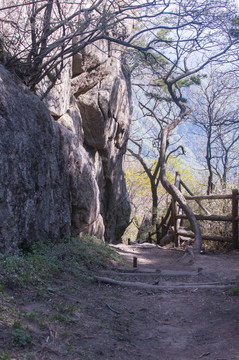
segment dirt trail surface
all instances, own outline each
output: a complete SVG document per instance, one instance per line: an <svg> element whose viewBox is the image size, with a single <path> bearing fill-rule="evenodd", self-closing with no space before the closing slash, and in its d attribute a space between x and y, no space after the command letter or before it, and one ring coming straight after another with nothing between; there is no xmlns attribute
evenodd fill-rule
<svg viewBox="0 0 239 360"><path fill-rule="evenodd" d="M47 295L20 293L14 304L24 314L38 314L37 319L29 315L26 321L33 340L29 347L11 349L11 359L24 360L28 359L43 360L68 359L75 360L81 359L88 360L192 360L196 359L215 360L239 360L239 296L232 296L226 286L238 288L239 262L239 251L201 255L192 261L191 257L180 251L159 248L155 246L135 246L119 245L114 247L127 260L129 267L119 268L98 272L96 276L132 283L151 284L150 290L139 286L128 287L98 282L80 282L63 274L52 286ZM6 354L8 347L8 335L6 331L2 332L0 323L0 343ZM133 257L137 257L138 263L137 270L132 267ZM190 284L189 288L172 288L178 284ZM199 284L211 284L213 288L200 288ZM55 315L55 321L52 321L52 312L55 308L59 311ZM61 308L62 319L58 316ZM41 316L44 321L39 325ZM71 306L72 311L67 313ZM163 291L159 286L164 286Z"/></svg>
<svg viewBox="0 0 239 360"><path fill-rule="evenodd" d="M216 288L215 284L232 284L237 278L239 274L239 255L238 251L223 253L201 255L192 261L191 257L180 251L160 249L149 245L129 247L121 244L118 248L119 253L125 257L129 263L133 263L133 257L137 257L138 267L137 271L156 270L156 276L146 276L144 280L141 274L135 273L134 280L167 287L168 285L189 284L193 285L188 289L181 289L158 291L124 290L122 304L130 297L132 302L134 315L129 329L130 341L133 346L130 351L131 359L146 359L179 360L192 359L225 360L239 359L239 298L235 296L230 296L227 289ZM213 289L200 289L196 284L211 284ZM127 280L133 281L132 273ZM186 276L180 275L184 273L188 274ZM124 282L127 277L123 276ZM172 272L171 276L166 274Z"/></svg>

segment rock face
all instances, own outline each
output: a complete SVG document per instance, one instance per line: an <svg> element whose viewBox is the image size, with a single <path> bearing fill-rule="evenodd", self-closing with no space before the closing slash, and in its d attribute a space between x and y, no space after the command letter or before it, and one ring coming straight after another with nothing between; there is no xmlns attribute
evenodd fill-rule
<svg viewBox="0 0 239 360"><path fill-rule="evenodd" d="M55 240L72 235L92 234L111 243L119 242L128 222L130 211L122 166L128 134L130 111L130 89L128 76L121 62L112 57L92 55L92 48L89 51L75 57L66 67L58 84L44 99L45 105L22 84L12 77L4 68L0 66L0 181L0 252L13 252L20 246L29 246L33 241ZM42 92L47 83L42 85Z"/></svg>

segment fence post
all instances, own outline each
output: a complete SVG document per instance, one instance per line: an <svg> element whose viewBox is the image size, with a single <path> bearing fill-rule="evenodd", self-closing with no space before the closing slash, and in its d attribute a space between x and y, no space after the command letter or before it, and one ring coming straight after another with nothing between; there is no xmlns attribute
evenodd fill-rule
<svg viewBox="0 0 239 360"><path fill-rule="evenodd" d="M174 232L174 241L176 248L178 245L178 240L176 224L177 225L176 215L177 205L173 198L172 199L172 208L171 212L172 216L172 224Z"/></svg>
<svg viewBox="0 0 239 360"><path fill-rule="evenodd" d="M156 224L156 232L157 244L160 245L160 234L159 230L160 228L159 224Z"/></svg>
<svg viewBox="0 0 239 360"><path fill-rule="evenodd" d="M178 221L176 217L178 215L179 209L178 203L172 198L172 221L174 229L174 236L175 246L177 247L180 245L179 240L178 231L178 227L180 220ZM175 186L181 191L180 183L181 179L180 173L178 172L176 172L175 179Z"/></svg>
<svg viewBox="0 0 239 360"><path fill-rule="evenodd" d="M166 227L167 225L164 217L161 217L162 229L162 236L163 238L166 234Z"/></svg>
<svg viewBox="0 0 239 360"><path fill-rule="evenodd" d="M233 189L232 192L232 231L233 243L233 247L234 249L238 249L238 222L236 219L238 216L238 198L237 200L238 193L238 189Z"/></svg>

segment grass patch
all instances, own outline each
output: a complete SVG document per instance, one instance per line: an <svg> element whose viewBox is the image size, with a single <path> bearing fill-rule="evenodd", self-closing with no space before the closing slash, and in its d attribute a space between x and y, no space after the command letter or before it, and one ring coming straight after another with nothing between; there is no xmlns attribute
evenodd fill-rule
<svg viewBox="0 0 239 360"><path fill-rule="evenodd" d="M72 317L67 314L56 313L58 314L53 314L50 316L50 320L56 322L61 322L67 324L73 323L77 322L77 319Z"/></svg>
<svg viewBox="0 0 239 360"><path fill-rule="evenodd" d="M16 322L20 321L20 313L17 309L15 305L12 303L12 299L6 296L3 296L3 294L1 294L0 299L0 326L9 327L13 327ZM1 360L1 356L0 358Z"/></svg>
<svg viewBox="0 0 239 360"><path fill-rule="evenodd" d="M16 346L20 347L24 347L31 343L31 337L29 333L25 330L20 328L18 329L13 330L12 336L13 340L13 344Z"/></svg>
<svg viewBox="0 0 239 360"><path fill-rule="evenodd" d="M0 289L4 290L5 287L23 286L34 285L42 286L47 290L50 286L46 284L49 279L63 272L67 272L81 277L82 280L90 278L95 271L100 268L107 268L113 260L120 261L119 255L111 248L93 236L88 236L83 238L74 238L63 240L56 244L50 242L44 243L37 243L33 245L27 253L20 252L19 254L14 256L0 255Z"/></svg>
<svg viewBox="0 0 239 360"><path fill-rule="evenodd" d="M229 290L228 293L230 296L239 296L239 288L233 288Z"/></svg>
<svg viewBox="0 0 239 360"><path fill-rule="evenodd" d="M0 359L3 360L11 360L11 357L8 353L0 352Z"/></svg>

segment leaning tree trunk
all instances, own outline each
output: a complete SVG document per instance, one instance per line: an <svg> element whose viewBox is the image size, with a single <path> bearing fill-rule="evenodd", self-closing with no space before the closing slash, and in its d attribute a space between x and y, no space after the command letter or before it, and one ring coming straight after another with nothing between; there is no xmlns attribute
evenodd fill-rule
<svg viewBox="0 0 239 360"><path fill-rule="evenodd" d="M177 187L170 183L166 175L166 165L165 156L167 144L168 132L166 129L163 129L161 135L160 160L161 159L160 179L163 186L168 193L172 196L174 200L178 202L180 206L185 213L192 227L193 231L195 235L195 239L193 249L194 253L200 253L201 248L202 244L202 237L200 228L197 222L194 214L188 204L185 198L182 194Z"/></svg>

